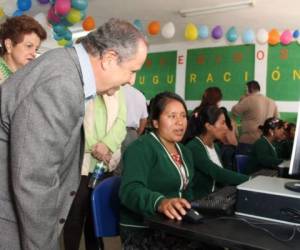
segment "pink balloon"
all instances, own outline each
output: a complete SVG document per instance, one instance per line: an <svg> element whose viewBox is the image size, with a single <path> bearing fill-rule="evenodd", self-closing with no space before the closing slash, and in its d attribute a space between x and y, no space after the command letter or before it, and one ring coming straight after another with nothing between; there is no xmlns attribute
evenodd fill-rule
<svg viewBox="0 0 300 250"><path fill-rule="evenodd" d="M47 18L50 23L59 23L61 22L60 17L59 17L56 15L53 7L51 7L48 12Z"/></svg>
<svg viewBox="0 0 300 250"><path fill-rule="evenodd" d="M56 0L54 7L55 14L64 16L70 11L71 7L71 0Z"/></svg>
<svg viewBox="0 0 300 250"><path fill-rule="evenodd" d="M280 37L280 40L283 45L287 45L292 41L293 37L293 36L290 30L286 29L288 30L283 31L283 32Z"/></svg>

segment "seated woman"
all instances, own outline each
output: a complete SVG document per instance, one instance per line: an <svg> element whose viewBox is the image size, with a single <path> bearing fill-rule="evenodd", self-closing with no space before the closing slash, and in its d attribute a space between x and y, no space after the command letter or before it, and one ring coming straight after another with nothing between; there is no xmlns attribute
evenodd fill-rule
<svg viewBox="0 0 300 250"><path fill-rule="evenodd" d="M253 145L252 149L250 153L249 158L246 169L246 174L251 174L261 169L266 168L276 168L279 164L283 162L283 159L279 158L276 150L273 144L275 142L282 139L284 136L285 131L284 130L284 125L283 121L277 118L273 117L274 118L269 118L265 121L263 126L258 126L262 131L262 135Z"/></svg>
<svg viewBox="0 0 300 250"><path fill-rule="evenodd" d="M192 151L195 169L195 176L193 182L194 198L199 199L214 191L217 187L227 185L236 185L248 180L248 177L230 170L223 168L220 158L220 151L218 147L214 142L215 140L219 140L223 138L227 128L223 111L215 106L207 106L200 111L200 113L195 113L191 120L194 130L191 135L193 136L187 144L187 147Z"/></svg>
<svg viewBox="0 0 300 250"><path fill-rule="evenodd" d="M190 183L193 177L193 165L192 156L189 150L184 146L178 143L182 138L185 132L187 124L187 109L183 100L178 95L168 92L158 94L151 102L150 113L150 119L154 132L142 136L128 146L123 157L123 165L122 180L119 194L121 202L120 233L124 249L194 249L191 242L181 238L172 236L158 230L152 230L143 224L143 220L144 216L149 216L160 213L173 220L181 220L191 206L188 200L192 199L191 187Z"/></svg>

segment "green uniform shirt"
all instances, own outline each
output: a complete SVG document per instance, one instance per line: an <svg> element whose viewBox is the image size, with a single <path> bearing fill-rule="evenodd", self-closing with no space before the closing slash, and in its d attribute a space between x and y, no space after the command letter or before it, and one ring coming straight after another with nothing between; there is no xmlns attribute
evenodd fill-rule
<svg viewBox="0 0 300 250"><path fill-rule="evenodd" d="M212 192L213 185L215 180L216 186L231 185L237 185L249 179L248 176L234 172L230 170L221 167L215 164L210 158L203 144L199 139L195 138L187 143L187 147L191 150L193 156L195 171L195 176L193 182L193 193L195 199L199 199L207 195ZM220 159L220 151L217 145L214 144L215 149Z"/></svg>
<svg viewBox="0 0 300 250"><path fill-rule="evenodd" d="M183 181L179 170L172 159L158 139L153 133L142 136L128 146L123 157L123 165L122 180L119 194L121 202L121 211L120 222L121 226L129 228L132 227L144 227L143 222L143 217L152 215L156 213L158 205L163 198L183 197L189 200L193 198L192 196L191 181L193 177L193 162L191 153L184 145L178 144L176 145L179 152L184 163L184 169L189 181L187 188L183 190Z"/></svg>
<svg viewBox="0 0 300 250"><path fill-rule="evenodd" d="M274 168L278 166L282 161L283 163L283 159L279 158L276 151L275 147L263 136L255 142L252 147L252 148L246 168L246 172L247 174L251 174L258 171L259 170L265 168Z"/></svg>

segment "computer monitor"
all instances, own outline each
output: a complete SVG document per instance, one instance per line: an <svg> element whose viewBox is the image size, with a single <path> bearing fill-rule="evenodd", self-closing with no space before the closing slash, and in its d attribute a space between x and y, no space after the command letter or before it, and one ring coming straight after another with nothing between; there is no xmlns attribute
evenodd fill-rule
<svg viewBox="0 0 300 250"><path fill-rule="evenodd" d="M300 106L299 104L298 111L298 115L297 119L295 135L292 153L290 166L289 171L289 175L296 176L300 177L300 114ZM291 190L300 192L300 181L295 182L294 180L294 182L290 182L286 183L285 187Z"/></svg>

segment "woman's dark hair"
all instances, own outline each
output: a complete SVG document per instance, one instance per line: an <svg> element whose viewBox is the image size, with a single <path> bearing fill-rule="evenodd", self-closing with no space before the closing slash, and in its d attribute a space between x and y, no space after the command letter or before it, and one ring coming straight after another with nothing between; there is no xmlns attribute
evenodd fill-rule
<svg viewBox="0 0 300 250"><path fill-rule="evenodd" d="M231 120L227 110L225 107L221 107L220 109L221 109L225 117L225 122L228 129L232 131L233 127L232 126Z"/></svg>
<svg viewBox="0 0 300 250"><path fill-rule="evenodd" d="M205 125L207 123L211 124L212 125L216 123L216 122L219 118L221 114L224 114L222 110L219 108L215 106L206 106L201 109L199 113L197 112L192 115L190 119L188 124L188 128L186 134L184 138L184 143L188 142L190 140L196 136L200 134L203 134L207 132Z"/></svg>
<svg viewBox="0 0 300 250"><path fill-rule="evenodd" d="M201 111L202 108L204 107L213 105L216 106L218 102L220 102L222 99L222 93L220 89L221 88L215 87L210 87L206 89L203 94L200 105L195 108L193 112L193 113Z"/></svg>
<svg viewBox="0 0 300 250"><path fill-rule="evenodd" d="M3 23L1 24L0 29L0 44L1 42L0 56L3 56L7 52L6 48L5 43L4 43L6 39L10 39L12 41L13 45L15 45L23 41L24 37L24 35L32 33L34 33L39 37L41 41L45 40L47 38L47 34L45 30L40 24L38 21L37 21L32 17L25 15L21 15L23 16L18 16L9 18Z"/></svg>
<svg viewBox="0 0 300 250"><path fill-rule="evenodd" d="M183 106L187 115L188 113L186 105L183 99L178 95L174 93L170 92L163 92L158 94L150 100L149 106L150 108L149 117L151 125L153 128L154 130L153 121L155 120L159 120L159 119L165 108L168 103L173 100L180 102Z"/></svg>
<svg viewBox="0 0 300 250"><path fill-rule="evenodd" d="M275 128L279 129L284 127L284 122L281 120L275 117L272 117L265 120L264 125L261 125L258 127L262 132L264 136L268 136L269 135L269 131L270 129L274 130Z"/></svg>

